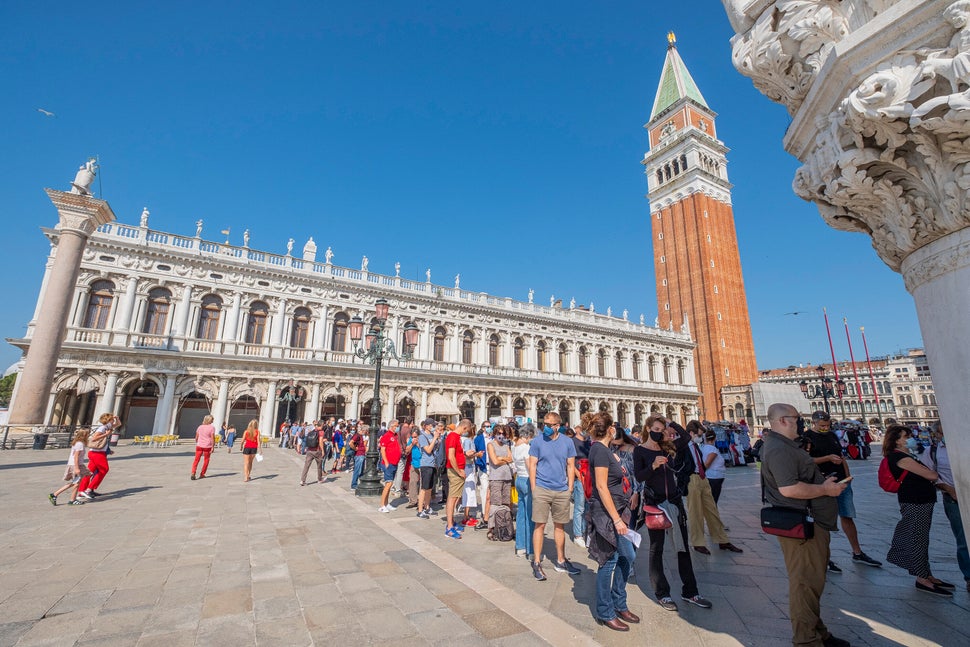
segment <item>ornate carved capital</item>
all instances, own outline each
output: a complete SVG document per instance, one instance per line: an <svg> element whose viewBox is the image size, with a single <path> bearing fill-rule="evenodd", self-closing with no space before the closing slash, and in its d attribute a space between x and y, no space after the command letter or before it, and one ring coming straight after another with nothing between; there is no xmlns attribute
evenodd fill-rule
<svg viewBox="0 0 970 647"><path fill-rule="evenodd" d="M827 224L837 229L867 233L880 257L896 272L909 253L970 224L970 0L844 0L778 0L774 3L724 0L737 13L758 4L759 15L745 14L747 30L733 39L735 64L768 97L785 104L796 118L785 144L805 164L795 173L794 190L802 198L815 202ZM895 4L899 10L886 13Z"/></svg>

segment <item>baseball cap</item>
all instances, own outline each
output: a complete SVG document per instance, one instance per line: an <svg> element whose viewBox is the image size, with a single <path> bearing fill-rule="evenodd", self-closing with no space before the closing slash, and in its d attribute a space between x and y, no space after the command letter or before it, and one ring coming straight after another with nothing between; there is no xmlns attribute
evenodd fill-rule
<svg viewBox="0 0 970 647"><path fill-rule="evenodd" d="M433 426L437 425L437 420L431 418L427 418L422 422L422 426L427 426L429 425Z"/></svg>
<svg viewBox="0 0 970 647"><path fill-rule="evenodd" d="M831 418L829 413L821 410L815 411L812 415L812 421L829 421Z"/></svg>

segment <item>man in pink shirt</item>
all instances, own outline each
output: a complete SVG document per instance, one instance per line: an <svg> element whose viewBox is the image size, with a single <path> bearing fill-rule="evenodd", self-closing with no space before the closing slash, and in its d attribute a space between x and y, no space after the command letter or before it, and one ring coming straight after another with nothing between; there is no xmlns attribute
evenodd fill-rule
<svg viewBox="0 0 970 647"><path fill-rule="evenodd" d="M389 504L389 494L394 481L401 455L401 447L397 432L398 421L393 419L387 430L381 437L379 441L380 465L383 475L383 487L379 511L386 513L393 511L396 507Z"/></svg>
<svg viewBox="0 0 970 647"><path fill-rule="evenodd" d="M209 464L210 456L214 446L215 429L212 424L213 420L213 415L206 415L203 419L202 424L197 428L196 435L196 449L194 461L192 467L191 480L196 480L196 469L198 465L200 457L204 457L201 473L199 478L205 478L206 472Z"/></svg>

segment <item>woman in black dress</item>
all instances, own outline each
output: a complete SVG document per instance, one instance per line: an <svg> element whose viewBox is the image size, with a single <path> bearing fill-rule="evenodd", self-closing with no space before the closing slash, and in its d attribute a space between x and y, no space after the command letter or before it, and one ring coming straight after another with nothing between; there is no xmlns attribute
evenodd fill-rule
<svg viewBox="0 0 970 647"><path fill-rule="evenodd" d="M890 425L886 432L883 443L883 453L893 477L899 484L897 495L901 517L895 529L887 559L891 563L905 569L916 578L915 587L921 591L951 598L954 585L940 580L932 575L929 560L929 534L936 498L935 482L939 479L938 473L924 465L915 458L917 440L910 435L910 429L900 425Z"/></svg>
<svg viewBox="0 0 970 647"><path fill-rule="evenodd" d="M663 562L664 541L668 532L677 546L678 568L682 583L682 599L701 608L711 608L712 604L706 599L699 595L690 557L686 513L681 492L678 487L674 462L678 452L689 457L686 451L690 440L690 435L676 423L668 423L664 417L654 415L647 420L646 428L649 432L647 439L633 450L635 478L644 484L642 496L644 504L663 507L669 514L674 524L672 528L665 530L648 530L650 542L649 576L651 585L660 604L666 610L675 611L679 608L670 596L670 585L664 573Z"/></svg>

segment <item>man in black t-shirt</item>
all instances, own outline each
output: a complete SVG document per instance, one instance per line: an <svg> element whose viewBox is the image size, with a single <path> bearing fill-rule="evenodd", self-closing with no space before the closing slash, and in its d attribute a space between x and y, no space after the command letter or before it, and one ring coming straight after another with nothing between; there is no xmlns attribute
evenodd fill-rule
<svg viewBox="0 0 970 647"><path fill-rule="evenodd" d="M817 411L812 414L812 429L804 433L804 447L824 476L835 476L837 481L842 481L850 476L848 464L843 456L841 443L835 433L831 431L831 421L829 413L822 411ZM880 568L881 562L873 559L862 551L854 521L855 513L851 481L837 499L841 526L852 548L854 562ZM829 559L828 570L835 573L840 573L842 569Z"/></svg>

